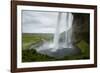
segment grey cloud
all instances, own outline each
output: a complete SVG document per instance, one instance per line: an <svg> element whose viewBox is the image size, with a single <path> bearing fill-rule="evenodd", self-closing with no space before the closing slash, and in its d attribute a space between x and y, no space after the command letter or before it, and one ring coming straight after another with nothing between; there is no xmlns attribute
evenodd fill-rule
<svg viewBox="0 0 100 73"><path fill-rule="evenodd" d="M28 10L22 10L22 32L24 33L28 32L26 33L39 33L37 32L42 33L48 33L46 32L51 33L53 33L55 29L55 26L57 23L58 12L48 12L38 11L34 11L30 10L32 11ZM66 22L62 22L63 24Z"/></svg>

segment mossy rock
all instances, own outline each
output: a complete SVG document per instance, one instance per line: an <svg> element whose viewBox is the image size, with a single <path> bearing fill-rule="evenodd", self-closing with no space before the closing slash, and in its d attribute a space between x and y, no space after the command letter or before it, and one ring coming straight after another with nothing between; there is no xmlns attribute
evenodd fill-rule
<svg viewBox="0 0 100 73"><path fill-rule="evenodd" d="M84 57L89 57L89 53L90 55L89 50L90 52L89 48L89 44L83 40L80 41L80 42L75 45L81 50L83 58Z"/></svg>

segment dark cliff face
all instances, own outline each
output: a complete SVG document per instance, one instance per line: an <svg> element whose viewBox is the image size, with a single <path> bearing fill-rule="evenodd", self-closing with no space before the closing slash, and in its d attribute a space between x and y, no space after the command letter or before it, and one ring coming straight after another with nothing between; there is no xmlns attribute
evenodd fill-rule
<svg viewBox="0 0 100 73"><path fill-rule="evenodd" d="M87 13L73 13L74 18L73 21L73 41L74 43L80 41L81 40L85 40L89 45L89 32L90 28L89 30L90 25L89 21L90 23L90 17L89 19L90 15Z"/></svg>

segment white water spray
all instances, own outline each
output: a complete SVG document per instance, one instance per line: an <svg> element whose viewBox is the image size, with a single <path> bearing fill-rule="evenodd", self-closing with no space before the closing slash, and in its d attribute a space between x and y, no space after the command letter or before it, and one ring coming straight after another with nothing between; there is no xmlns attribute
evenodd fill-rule
<svg viewBox="0 0 100 73"><path fill-rule="evenodd" d="M68 12L67 13L63 13L59 12L58 15L58 20L56 26L54 37L54 44L53 42L54 46L54 47L52 51L56 51L57 49L64 48L73 48L72 43L72 27L73 17L72 13ZM59 47L63 45L60 45L59 38L60 40L61 33L63 33L64 31L65 36L64 40L65 40L63 43L64 46L63 47ZM60 22L64 19L60 17L63 15L65 15L64 18L65 16L65 21L66 25L65 23L65 29L61 29L61 27L59 26L64 25ZM63 32L60 32L60 30L63 30Z"/></svg>

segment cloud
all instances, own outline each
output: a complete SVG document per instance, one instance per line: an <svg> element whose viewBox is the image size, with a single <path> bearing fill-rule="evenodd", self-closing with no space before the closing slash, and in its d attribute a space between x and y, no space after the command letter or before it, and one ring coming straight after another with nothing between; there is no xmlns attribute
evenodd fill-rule
<svg viewBox="0 0 100 73"><path fill-rule="evenodd" d="M48 12L38 11L26 10L22 10L22 32L25 33L54 33L55 32L55 28L57 23L58 16L58 12ZM62 27L62 30L65 26L63 24L65 24L65 19L64 21L65 17L64 19L65 16L63 14L62 19L63 17L62 24L62 26L59 27Z"/></svg>

